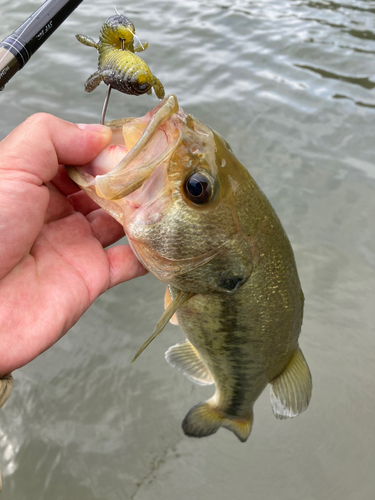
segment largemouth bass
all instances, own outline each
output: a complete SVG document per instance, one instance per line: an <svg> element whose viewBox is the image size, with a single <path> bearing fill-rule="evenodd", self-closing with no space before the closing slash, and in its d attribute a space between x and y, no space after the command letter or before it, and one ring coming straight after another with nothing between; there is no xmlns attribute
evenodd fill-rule
<svg viewBox="0 0 375 500"><path fill-rule="evenodd" d="M170 95L152 111L141 118L131 118L107 123L113 130L113 144L92 163L83 167L68 167L69 176L92 198L124 226L130 245L140 261L153 275L167 284L166 309L154 333L139 352L160 332L169 319L180 325L187 339L166 351L166 360L197 384L215 384L216 390L212 398L191 408L181 425L186 435L198 437L214 434L220 427L230 428L242 442L249 437L253 420L253 405L266 386L270 383L271 403L275 416L280 419L296 416L308 407L312 388L310 372L298 344L302 321L304 299L291 246L278 218L267 199L248 172L236 158L225 140L197 119L181 110L174 95Z"/></svg>

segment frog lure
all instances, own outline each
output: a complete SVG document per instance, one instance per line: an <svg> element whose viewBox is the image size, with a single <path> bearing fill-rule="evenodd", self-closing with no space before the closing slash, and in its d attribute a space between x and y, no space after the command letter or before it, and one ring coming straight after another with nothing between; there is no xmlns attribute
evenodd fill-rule
<svg viewBox="0 0 375 500"><path fill-rule="evenodd" d="M98 52L98 70L89 77L85 84L85 92L92 92L102 81L109 87L103 110L102 119L103 123L111 89L115 89L123 93L133 95L152 94L152 87L158 99L163 99L165 94L163 85L158 78L154 76L148 66L135 52L144 51L148 46L147 42L140 42L136 45L134 44L135 28L132 22L126 16L119 14L116 10L117 14L109 17L102 26L98 42L88 36L80 34L76 35L77 40L84 45L96 48Z"/></svg>

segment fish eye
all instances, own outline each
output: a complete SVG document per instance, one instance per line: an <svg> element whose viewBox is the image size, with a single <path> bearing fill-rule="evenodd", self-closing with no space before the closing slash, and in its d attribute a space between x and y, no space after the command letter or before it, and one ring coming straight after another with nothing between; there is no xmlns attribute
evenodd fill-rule
<svg viewBox="0 0 375 500"><path fill-rule="evenodd" d="M196 204L204 204L210 201L214 192L211 179L207 176L199 172L195 172L186 181L184 187L185 193L189 200Z"/></svg>

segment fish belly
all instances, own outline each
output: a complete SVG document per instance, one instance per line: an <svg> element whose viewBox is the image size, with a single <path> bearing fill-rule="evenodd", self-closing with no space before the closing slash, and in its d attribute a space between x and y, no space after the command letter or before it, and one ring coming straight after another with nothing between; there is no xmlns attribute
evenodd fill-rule
<svg viewBox="0 0 375 500"><path fill-rule="evenodd" d="M212 295L196 295L180 308L177 313L178 322L187 338L196 349L210 372L215 383L216 391L211 399L192 408L183 421L183 429L187 435L200 437L212 434L221 427L225 427L233 431L241 441L245 441L250 433L253 419L253 405L272 378L280 374L293 355L294 343L290 342L289 327L284 326L294 323L284 312L269 316L263 311L261 301L253 300L254 294L252 287L245 285L240 291L232 296ZM284 342L279 342L280 328L284 329Z"/></svg>
<svg viewBox="0 0 375 500"><path fill-rule="evenodd" d="M251 428L254 403L268 383L261 357L257 356L257 345L253 346L247 330L242 328L233 316L234 307L231 300L222 300L214 296L195 296L184 306L178 312L178 320L187 338L197 350L214 379L216 390L212 398L207 402L192 409L187 416L183 425L185 433L193 436L197 431L199 435L207 435L213 433L221 426L229 428L238 436L241 441L246 440ZM212 422L212 425L203 425L202 421ZM197 420L201 422L198 431L196 424Z"/></svg>

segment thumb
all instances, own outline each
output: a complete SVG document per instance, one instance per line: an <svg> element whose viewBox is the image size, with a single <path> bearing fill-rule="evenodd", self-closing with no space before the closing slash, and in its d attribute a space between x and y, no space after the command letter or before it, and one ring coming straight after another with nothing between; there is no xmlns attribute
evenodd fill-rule
<svg viewBox="0 0 375 500"><path fill-rule="evenodd" d="M48 182L56 175L59 164L83 165L97 156L104 147L110 143L112 135L110 128L97 124L77 125L45 113L39 113L31 116L10 133L0 144L0 170L8 170L24 172L28 176L28 180L39 184Z"/></svg>
<svg viewBox="0 0 375 500"><path fill-rule="evenodd" d="M111 141L111 129L100 125L78 126L47 114L34 114L11 132L0 144L0 211L1 215L0 232L0 278L16 265L29 251L42 228L49 199L49 190L43 185L55 177L60 164L82 165L92 160Z"/></svg>

